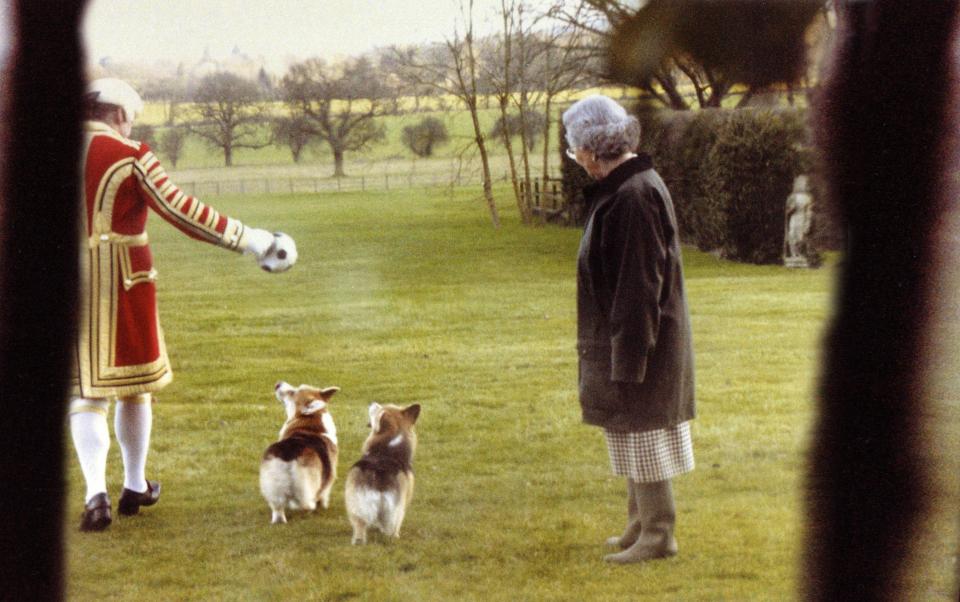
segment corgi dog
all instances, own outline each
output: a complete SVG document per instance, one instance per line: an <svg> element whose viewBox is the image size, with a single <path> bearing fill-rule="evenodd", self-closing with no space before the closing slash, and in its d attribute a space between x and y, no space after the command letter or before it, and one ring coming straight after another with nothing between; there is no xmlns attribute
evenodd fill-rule
<svg viewBox="0 0 960 602"><path fill-rule="evenodd" d="M263 454L260 467L260 489L272 512L271 524L286 523L285 509L314 511L318 501L325 510L328 506L330 493L336 476L338 452L337 434L333 419L328 409L329 399L341 389L335 386L322 389L304 385L295 388L282 380L275 385L275 395L284 405L287 418L280 431L278 441L270 445Z"/></svg>
<svg viewBox="0 0 960 602"><path fill-rule="evenodd" d="M417 444L417 437L414 427L422 407L417 403L404 408L396 406L373 403L369 407L370 433L363 445L363 456L350 470L346 478L345 499L347 514L353 528L352 544L366 544L368 527L376 527L385 535L397 538L414 490L414 478L412 463Z"/></svg>

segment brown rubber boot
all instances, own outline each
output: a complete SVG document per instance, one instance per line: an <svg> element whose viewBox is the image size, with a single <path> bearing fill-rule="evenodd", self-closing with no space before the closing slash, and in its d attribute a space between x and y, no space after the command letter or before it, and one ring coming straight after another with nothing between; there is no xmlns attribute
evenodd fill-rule
<svg viewBox="0 0 960 602"><path fill-rule="evenodd" d="M622 549L628 548L634 544L640 535L641 531L641 525L637 503L637 496L636 489L638 484L635 480L628 478L627 483L628 505L627 521L625 529L622 535L609 537L606 541L606 546Z"/></svg>
<svg viewBox="0 0 960 602"><path fill-rule="evenodd" d="M624 551L606 556L604 561L620 564L632 563L677 555L677 543L674 537L675 509L670 479L658 482L637 484L636 491L639 515L642 526L640 535L634 543Z"/></svg>

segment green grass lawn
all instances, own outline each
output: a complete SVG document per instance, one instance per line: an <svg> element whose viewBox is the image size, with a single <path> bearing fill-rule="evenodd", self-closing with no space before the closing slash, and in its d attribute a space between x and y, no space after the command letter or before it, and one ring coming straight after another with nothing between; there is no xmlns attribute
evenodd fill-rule
<svg viewBox="0 0 960 602"><path fill-rule="evenodd" d="M679 557L642 566L605 566L603 540L620 529L626 514L623 482L610 474L601 431L581 424L576 396L574 269L579 230L520 227L504 190L500 197L506 225L494 231L477 192L409 190L398 193L214 198L214 206L255 226L286 231L297 239L301 261L289 274L266 275L249 259L189 240L152 217L151 233L159 277L161 313L176 377L156 403L154 441L147 474L163 481L163 500L134 518L120 518L102 535L76 532L84 488L71 448L67 527L69 599L232 600L777 600L795 597L801 539L802 485L818 344L828 310L832 272L735 265L686 248L685 263L695 340L699 416L693 425L697 470L677 479ZM342 387L331 404L341 442L340 475L359 457L369 402L422 403L416 494L400 540L353 547L343 505L343 479L335 486L331 509L275 526L257 488L259 457L281 426L284 411L271 393L276 380ZM115 503L123 482L118 448L114 442L107 479Z"/></svg>

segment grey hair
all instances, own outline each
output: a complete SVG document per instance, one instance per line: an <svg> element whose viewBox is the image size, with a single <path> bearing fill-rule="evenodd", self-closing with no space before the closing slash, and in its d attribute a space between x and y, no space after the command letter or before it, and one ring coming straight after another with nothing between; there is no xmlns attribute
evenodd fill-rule
<svg viewBox="0 0 960 602"><path fill-rule="evenodd" d="M636 151L640 140L640 124L636 117L629 115L623 107L611 98L601 95L593 95L577 101L563 113L562 121L566 131L566 140L570 148L587 150L595 154L598 159L615 159L626 153Z"/></svg>

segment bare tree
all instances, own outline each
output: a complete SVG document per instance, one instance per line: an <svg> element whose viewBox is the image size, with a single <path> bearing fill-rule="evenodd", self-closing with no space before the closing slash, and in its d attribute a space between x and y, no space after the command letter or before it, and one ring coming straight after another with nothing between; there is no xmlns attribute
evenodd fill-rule
<svg viewBox="0 0 960 602"><path fill-rule="evenodd" d="M553 109L557 96L564 92L577 88L589 82L591 78L591 51L585 50L588 34L581 29L555 18L551 10L537 17L537 37L532 41L536 46L531 55L530 74L529 78L536 93L536 104L543 105L543 117L541 131L543 141L541 159L541 174L545 190L549 176L549 160L552 150L550 136L551 126L554 120Z"/></svg>
<svg viewBox="0 0 960 602"><path fill-rule="evenodd" d="M524 179L523 201L528 210L533 204L533 184L530 166L530 151L532 147L530 122L531 84L529 69L539 46L534 42L536 35L531 28L533 24L528 16L529 8L522 0L515 5L517 28L517 48L518 52L517 89L516 102L520 118L521 156Z"/></svg>
<svg viewBox="0 0 960 602"><path fill-rule="evenodd" d="M255 83L230 73L222 72L206 76L201 81L195 94L195 110L199 117L199 121L187 124L189 131L201 137L211 146L223 150L225 166L233 166L233 152L239 148L262 148L271 142L265 139L262 126L266 118L266 105L262 103L259 87Z"/></svg>
<svg viewBox="0 0 960 602"><path fill-rule="evenodd" d="M474 138L472 143L477 147L481 162L483 193L494 227L499 228L500 221L492 187L492 181L485 135L479 120L479 62L473 30L473 0L461 3L461 11L465 29L462 36L458 28L442 46L428 49L420 56L403 55L399 50L395 50L396 59L404 64L415 81L431 87L439 92L457 97L468 108L473 126Z"/></svg>
<svg viewBox="0 0 960 602"><path fill-rule="evenodd" d="M365 58L355 59L338 66L329 65L321 59L314 58L292 66L281 83L282 96L292 112L303 117L303 122L310 132L328 144L334 156L334 177L345 176L344 165L344 153L364 150L374 142L382 140L385 135L384 125L375 121L376 117L383 114L383 102L386 92L369 60Z"/></svg>
<svg viewBox="0 0 960 602"><path fill-rule="evenodd" d="M517 76L517 66L519 62L514 55L514 49L516 25L515 21L516 1L501 0L501 8L502 32L492 43L484 46L484 79L497 100L500 116L498 122L502 126L491 131L491 137L500 137L507 153L511 184L521 220L524 224L530 223L532 215L530 205L523 194L517 169L517 163L512 143L511 118L510 112L511 98L515 91Z"/></svg>
<svg viewBox="0 0 960 602"><path fill-rule="evenodd" d="M394 98L395 112L399 112L403 109L399 105L399 97L410 97L413 101L412 112L419 112L424 97L432 95L435 91L433 87L420 81L418 72L411 72L411 65L416 64L420 59L424 51L424 47L417 46L391 47L378 49L378 67L386 84Z"/></svg>
<svg viewBox="0 0 960 602"><path fill-rule="evenodd" d="M159 142L159 149L170 161L172 166L175 168L182 154L186 138L186 131L180 127L174 126L167 129L161 136Z"/></svg>
<svg viewBox="0 0 960 602"><path fill-rule="evenodd" d="M413 111L421 111L423 99L436 94L439 82L426 79L426 74L415 66L425 61L426 48L414 46L402 47L393 46L387 49L381 57L381 69L394 74L398 82L400 94L412 97L414 103Z"/></svg>
<svg viewBox="0 0 960 602"><path fill-rule="evenodd" d="M164 118L164 123L171 126L175 121L178 107L187 98L187 84L186 79L179 71L177 75L147 79L143 87L143 95L146 99L160 102L163 108Z"/></svg>
<svg viewBox="0 0 960 602"><path fill-rule="evenodd" d="M590 64L595 52L583 42L588 35L583 29L556 18L555 11L534 13L529 4L520 0L501 0L500 11L502 30L492 41L484 45L484 75L498 101L500 114L494 137L502 138L508 157L511 180L521 216L525 222L531 222L534 184L532 152L537 139L542 139L541 174L545 185L549 176L550 150L550 129L553 121L552 108L557 95L587 82L590 76ZM520 137L521 145L515 150L509 138L515 135ZM543 114L531 108L540 105L546 110Z"/></svg>
<svg viewBox="0 0 960 602"><path fill-rule="evenodd" d="M294 163L299 163L303 152L312 142L314 135L310 125L302 114L294 114L288 117L279 117L273 120L271 125L274 143L278 146L287 146L290 150Z"/></svg>

